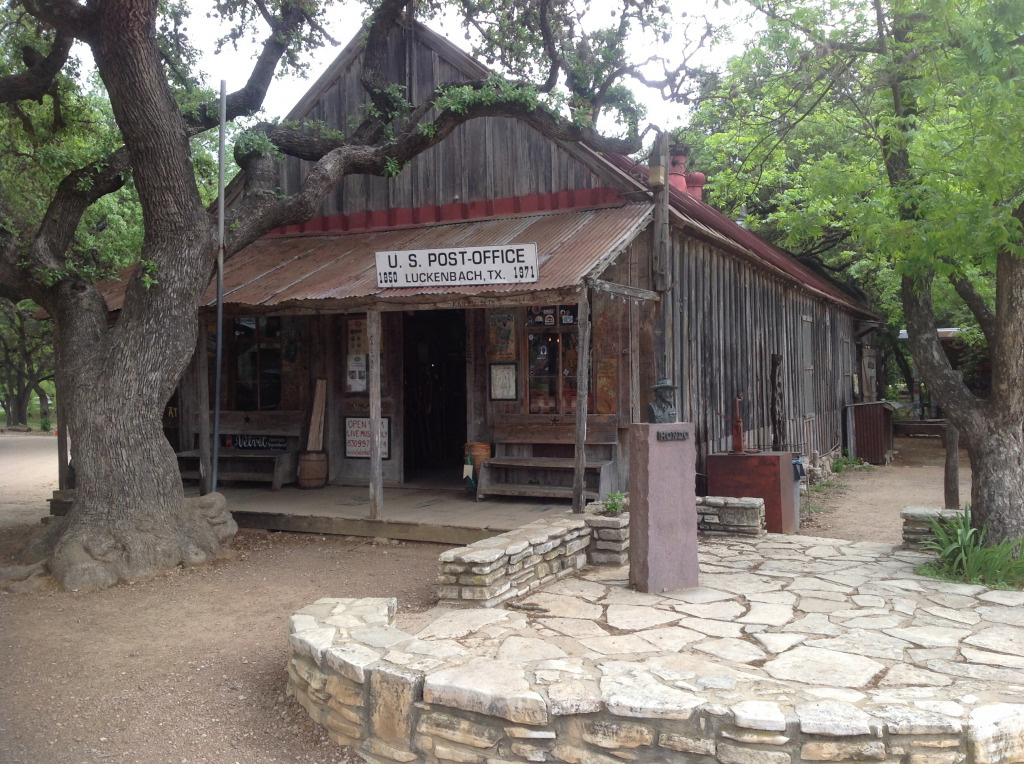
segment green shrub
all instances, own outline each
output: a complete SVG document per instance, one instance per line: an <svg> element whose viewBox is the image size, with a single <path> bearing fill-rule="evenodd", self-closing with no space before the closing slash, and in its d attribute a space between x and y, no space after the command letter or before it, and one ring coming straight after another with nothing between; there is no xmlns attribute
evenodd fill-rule
<svg viewBox="0 0 1024 764"><path fill-rule="evenodd" d="M609 514L615 515L619 514L623 511L625 498L621 492L610 492L605 498L603 503L605 512Z"/></svg>
<svg viewBox="0 0 1024 764"><path fill-rule="evenodd" d="M39 428L41 432L48 432L52 431L52 424L51 420L47 417L40 418L40 424Z"/></svg>
<svg viewBox="0 0 1024 764"><path fill-rule="evenodd" d="M970 583L979 583L989 586L1006 586L1019 587L1024 584L1024 557L1020 554L1024 546L1024 538L991 546L984 546L985 531L971 527L969 509L951 518L937 518L930 521L933 537L922 544L923 548L936 553L938 559L935 565L936 571L943 577Z"/></svg>

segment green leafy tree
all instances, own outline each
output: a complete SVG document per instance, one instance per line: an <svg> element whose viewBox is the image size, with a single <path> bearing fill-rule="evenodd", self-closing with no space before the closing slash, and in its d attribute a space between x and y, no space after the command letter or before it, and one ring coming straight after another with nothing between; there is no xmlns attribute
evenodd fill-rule
<svg viewBox="0 0 1024 764"><path fill-rule="evenodd" d="M209 194L195 172L210 154L198 141L217 127L219 106L195 75L196 54L184 30L188 7L172 0L109 0L98 2L12 0L0 9L0 100L7 108L0 131L17 156L4 155L0 165L7 174L35 173L37 181L26 199L5 182L0 190L0 293L16 300L32 299L53 317L58 389L68 418L77 473L77 500L65 522L53 524L50 569L67 587L97 586L215 557L229 544L236 527L223 506L185 501L173 451L162 436L161 413L196 345L198 304L217 258L216 216L208 210ZM222 0L211 4L208 22L221 25L225 45L257 39L259 52L245 86L227 97L228 120L250 119L233 155L245 175L244 191L227 216L226 255L233 254L276 227L306 221L340 180L348 174L393 174L469 120L487 116L519 117L555 139L584 142L598 149L636 151L642 112L620 84L632 75L670 94L683 91L685 69L656 59L633 62L620 42L633 29L661 34L665 8L647 0L623 0L608 24L583 25L588 8L565 1L467 0L453 5L478 43L477 50L506 74L440 88L422 103L408 103L399 83L388 81L387 38L409 12L438 14L442 4L380 0L369 5L363 29L362 110L350 115L354 128L349 135L253 120L277 71L301 66L303 53L329 41L324 4L313 0ZM121 311L112 327L95 280L121 261L114 245L93 240L113 230L126 258L142 264L131 277ZM302 187L289 197L275 193L274 161L283 153L312 162ZM81 80L72 52L75 41L89 47L107 111L102 115ZM137 211L138 228L123 213Z"/></svg>
<svg viewBox="0 0 1024 764"><path fill-rule="evenodd" d="M40 396L40 416L48 412L48 395L40 383L53 379L53 353L50 328L47 322L42 321L35 317L35 306L29 302L19 304L0 298L0 404L4 411L7 425L27 425L29 402L33 392Z"/></svg>
<svg viewBox="0 0 1024 764"><path fill-rule="evenodd" d="M924 381L959 432L972 458L972 523L989 528L985 540L994 543L1024 536L1024 285L1022 238L1024 187L1024 7L1018 2L899 1L864 4L810 0L753 1L768 23L766 33L725 75L704 81L702 106L687 136L710 169L716 202L735 211L745 208L747 224L869 291L882 311L908 327L910 351ZM937 338L936 327L955 322L978 327L992 356L992 389L983 397L974 394L950 366Z"/></svg>

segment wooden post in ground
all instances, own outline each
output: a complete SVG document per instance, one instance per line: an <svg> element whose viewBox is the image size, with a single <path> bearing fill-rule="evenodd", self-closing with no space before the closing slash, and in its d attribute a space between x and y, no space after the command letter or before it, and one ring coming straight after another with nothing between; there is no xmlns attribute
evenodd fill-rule
<svg viewBox="0 0 1024 764"><path fill-rule="evenodd" d="M959 492L959 452L958 445L959 439L958 430L952 425L947 423L944 429L943 437L945 449L944 480L944 506L948 509L960 509Z"/></svg>
<svg viewBox="0 0 1024 764"><path fill-rule="evenodd" d="M585 479L586 463L585 448L589 389L590 343L590 310L589 287L585 285L580 290L577 313L578 335L576 380L577 385L575 451L572 512L583 513L586 503L586 492Z"/></svg>
<svg viewBox="0 0 1024 764"><path fill-rule="evenodd" d="M368 341L368 378L371 438L370 443L370 520L379 520L383 501L381 438L382 415L381 410L381 314L379 310L367 310Z"/></svg>
<svg viewBox="0 0 1024 764"><path fill-rule="evenodd" d="M70 489L69 480L70 476L69 471L68 438L67 429L67 418L64 414L65 407L61 405L60 391L57 391L56 421L58 442L58 487L61 491Z"/></svg>

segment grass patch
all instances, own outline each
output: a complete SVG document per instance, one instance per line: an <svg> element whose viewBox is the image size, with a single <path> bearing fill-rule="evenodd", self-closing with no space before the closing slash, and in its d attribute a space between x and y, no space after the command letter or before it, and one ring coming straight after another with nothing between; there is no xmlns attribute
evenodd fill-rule
<svg viewBox="0 0 1024 764"><path fill-rule="evenodd" d="M805 494L817 495L824 495L829 496L836 490L834 489L845 487L837 481L827 480L814 484L808 485L805 491Z"/></svg>
<svg viewBox="0 0 1024 764"><path fill-rule="evenodd" d="M830 507L826 506L826 503L836 491L846 487L843 483L832 480L826 480L818 483L810 484L801 492L801 512L810 514L831 511Z"/></svg>
<svg viewBox="0 0 1024 764"><path fill-rule="evenodd" d="M874 467L868 464L861 459L854 459L849 457L844 454L834 458L832 462L832 471L837 474L843 473L844 471L853 470L867 472L874 471Z"/></svg>

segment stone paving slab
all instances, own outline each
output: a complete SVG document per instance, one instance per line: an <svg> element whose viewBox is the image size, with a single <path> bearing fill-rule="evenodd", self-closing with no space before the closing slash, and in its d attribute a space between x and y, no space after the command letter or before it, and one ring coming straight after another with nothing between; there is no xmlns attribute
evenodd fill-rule
<svg viewBox="0 0 1024 764"><path fill-rule="evenodd" d="M292 617L290 641L317 661L345 664L345 676L362 676L375 656L418 656L424 673L423 700L473 714L488 714L516 724L541 726L566 715L606 713L612 717L682 723L698 712L731 720L731 739L718 742L718 760L775 761L771 756L742 759L744 746L775 753L794 732L836 738L833 749L821 741L805 744L801 758L820 761L895 760L892 740L923 735L951 755L919 761L1024 762L1024 635L1024 594L949 584L917 576L913 569L929 556L887 545L769 534L758 538L720 537L700 539L700 588L658 595L640 594L627 589L628 569L590 568L516 603L496 608L442 613L417 634L406 634L377 619L368 628L347 630L346 607L324 600ZM662 732L658 746L683 752L705 744L675 732ZM552 758L522 759L569 761L576 755L564 748ZM979 738L968 744L963 738L969 727Z"/></svg>

